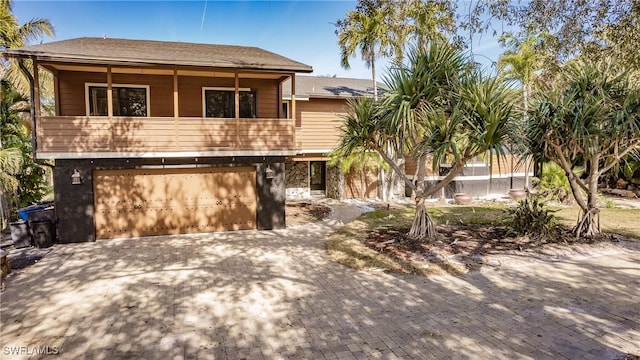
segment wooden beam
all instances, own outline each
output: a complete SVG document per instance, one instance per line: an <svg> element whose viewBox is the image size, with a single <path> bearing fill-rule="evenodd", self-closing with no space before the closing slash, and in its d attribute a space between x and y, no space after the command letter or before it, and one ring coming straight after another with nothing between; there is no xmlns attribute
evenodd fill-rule
<svg viewBox="0 0 640 360"><path fill-rule="evenodd" d="M113 119L113 97L112 78L111 65L107 65L107 114L109 120ZM112 132L109 141L109 147L114 148L115 137L113 133L113 127Z"/></svg>
<svg viewBox="0 0 640 360"><path fill-rule="evenodd" d="M107 114L109 118L113 118L113 105L112 78L111 65L108 65L107 68Z"/></svg>
<svg viewBox="0 0 640 360"><path fill-rule="evenodd" d="M278 102L278 109L277 114L278 112L278 118L283 118L283 93L282 81L279 81L278 86L278 92L277 96Z"/></svg>
<svg viewBox="0 0 640 360"><path fill-rule="evenodd" d="M38 120L41 116L41 110L40 95L39 72L38 70L39 68L36 58L33 58L32 61L33 68L34 90L34 98L30 100L32 100L35 106L35 115Z"/></svg>
<svg viewBox="0 0 640 360"><path fill-rule="evenodd" d="M61 98L60 97L59 76L57 69L52 69L54 70L49 69L53 77L54 87L54 97L55 109L55 113L56 117L61 115L60 111L61 107L60 106L60 102Z"/></svg>
<svg viewBox="0 0 640 360"><path fill-rule="evenodd" d="M235 74L235 80L234 99L235 99L234 103L235 109L234 108L235 114L236 124L235 128L236 134L236 147L238 148L240 147L239 124L240 115L239 112L240 107L239 104L240 99L239 94L239 72L235 70L234 76Z"/></svg>
<svg viewBox="0 0 640 360"><path fill-rule="evenodd" d="M174 67L173 72L173 100L174 118L175 146L180 149L179 128L179 99L178 76L178 72L177 67Z"/></svg>
<svg viewBox="0 0 640 360"><path fill-rule="evenodd" d="M177 118L179 117L179 104L178 79L177 68L174 68L173 73L173 103L174 117Z"/></svg>
<svg viewBox="0 0 640 360"><path fill-rule="evenodd" d="M37 135L40 133L35 129L39 129L40 125L40 119L36 119L35 112L35 103L32 101L30 101L30 113L29 115L31 122L32 147L34 159L37 155L37 153L40 149L38 148ZM29 81L30 94L29 94L32 99L35 98L35 82L31 73L24 63L24 58L19 57L17 60L19 68L23 74ZM2 144L0 141L0 148L2 148Z"/></svg>
<svg viewBox="0 0 640 360"><path fill-rule="evenodd" d="M292 120L293 130L294 128L293 135L293 140L294 148L297 148L296 133L296 107L295 90L296 86L295 77L295 73L291 73L291 98L290 117Z"/></svg>

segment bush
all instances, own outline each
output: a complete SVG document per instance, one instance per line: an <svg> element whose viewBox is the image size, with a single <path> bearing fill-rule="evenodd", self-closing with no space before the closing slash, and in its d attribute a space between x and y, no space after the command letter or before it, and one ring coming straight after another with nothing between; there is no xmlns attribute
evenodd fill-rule
<svg viewBox="0 0 640 360"><path fill-rule="evenodd" d="M518 206L508 209L508 218L507 227L509 232L518 236L523 236L527 235L533 239L548 238L557 236L560 230L560 226L557 218L553 215L554 211L546 208L543 201L536 197L528 197L518 202Z"/></svg>
<svg viewBox="0 0 640 360"><path fill-rule="evenodd" d="M543 164L541 176L538 178L533 178L532 180L538 195L547 200L562 203L567 203L571 202L573 198L569 182L562 168L558 165L552 162Z"/></svg>

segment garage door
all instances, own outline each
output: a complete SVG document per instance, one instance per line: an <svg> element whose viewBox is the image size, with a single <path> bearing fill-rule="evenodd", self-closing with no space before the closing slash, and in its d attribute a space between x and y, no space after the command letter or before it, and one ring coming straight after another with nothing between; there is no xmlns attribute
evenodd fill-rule
<svg viewBox="0 0 640 360"><path fill-rule="evenodd" d="M100 239L110 238L148 236L233 230L255 229L257 204L255 167L234 167L218 168L205 168L106 170L95 170L93 176L96 237Z"/></svg>

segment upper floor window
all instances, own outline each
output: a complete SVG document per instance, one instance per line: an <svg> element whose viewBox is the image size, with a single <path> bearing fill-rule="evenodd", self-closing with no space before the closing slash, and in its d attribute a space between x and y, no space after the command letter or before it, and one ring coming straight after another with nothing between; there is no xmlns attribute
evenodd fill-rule
<svg viewBox="0 0 640 360"><path fill-rule="evenodd" d="M228 88L203 88L203 112L205 117L224 118L235 118L235 90ZM256 92L249 89L244 88L239 90L239 118L257 118Z"/></svg>
<svg viewBox="0 0 640 360"><path fill-rule="evenodd" d="M149 87L144 85L124 85L112 84L113 102L113 116L144 117L148 116ZM87 112L90 116L108 116L107 95L107 88L106 84L86 84Z"/></svg>

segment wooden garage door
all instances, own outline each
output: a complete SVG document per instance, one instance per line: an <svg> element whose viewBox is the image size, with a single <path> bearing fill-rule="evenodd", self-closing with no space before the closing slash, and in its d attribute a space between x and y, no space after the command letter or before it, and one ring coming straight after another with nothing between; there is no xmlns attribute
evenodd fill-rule
<svg viewBox="0 0 640 360"><path fill-rule="evenodd" d="M232 167L218 168L205 168L106 170L96 170L93 175L94 183L95 225L96 237L100 239L109 238L147 236L232 230L256 229L256 170L251 167Z"/></svg>

